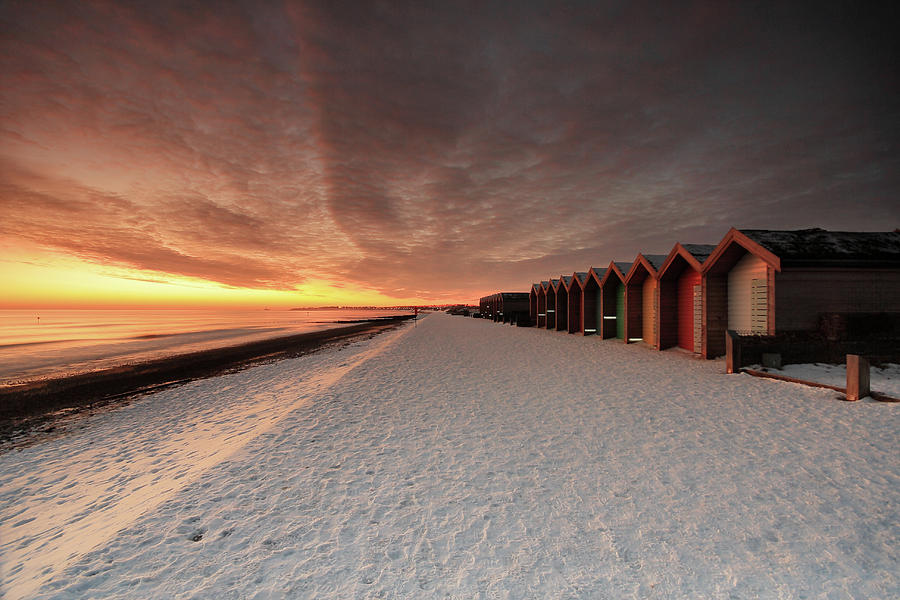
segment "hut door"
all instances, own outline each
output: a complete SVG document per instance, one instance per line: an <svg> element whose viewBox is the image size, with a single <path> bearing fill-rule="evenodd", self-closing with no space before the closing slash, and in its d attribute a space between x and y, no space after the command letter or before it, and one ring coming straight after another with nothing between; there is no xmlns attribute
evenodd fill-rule
<svg viewBox="0 0 900 600"><path fill-rule="evenodd" d="M620 283L617 288L616 299L616 337L619 339L624 339L625 335L625 288L624 284Z"/></svg>
<svg viewBox="0 0 900 600"><path fill-rule="evenodd" d="M695 285L693 288L693 352L698 353L702 353L702 285Z"/></svg>

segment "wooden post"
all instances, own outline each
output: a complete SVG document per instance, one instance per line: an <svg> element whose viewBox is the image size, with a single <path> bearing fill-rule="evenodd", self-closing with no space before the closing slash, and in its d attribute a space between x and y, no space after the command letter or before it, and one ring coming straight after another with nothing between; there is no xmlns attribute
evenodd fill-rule
<svg viewBox="0 0 900 600"><path fill-rule="evenodd" d="M726 373L730 374L740 372L741 365L741 350L739 336L733 330L727 330L725 335L726 363Z"/></svg>
<svg viewBox="0 0 900 600"><path fill-rule="evenodd" d="M846 395L848 401L857 401L869 395L870 391L870 381L869 362L863 357L858 355L848 354L846 357L846 368L847 376Z"/></svg>

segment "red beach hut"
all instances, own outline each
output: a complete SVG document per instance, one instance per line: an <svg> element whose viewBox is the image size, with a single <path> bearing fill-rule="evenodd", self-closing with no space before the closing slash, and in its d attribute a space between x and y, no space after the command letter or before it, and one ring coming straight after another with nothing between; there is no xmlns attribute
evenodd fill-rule
<svg viewBox="0 0 900 600"><path fill-rule="evenodd" d="M659 325L657 343L658 349L665 349L676 346L695 353L700 353L702 349L702 279L701 274L702 264L715 248L715 245L676 243L658 272L658 321Z"/></svg>

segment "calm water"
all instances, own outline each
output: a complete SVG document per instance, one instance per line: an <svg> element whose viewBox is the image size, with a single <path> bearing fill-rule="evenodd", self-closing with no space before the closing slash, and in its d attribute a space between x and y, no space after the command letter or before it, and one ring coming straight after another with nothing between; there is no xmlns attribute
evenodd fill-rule
<svg viewBox="0 0 900 600"><path fill-rule="evenodd" d="M99 369L187 352L228 346L258 340L337 327L336 321L405 314L409 311L368 310L291 311L283 310L228 311L192 310L50 310L46 311L0 310L0 385Z"/></svg>

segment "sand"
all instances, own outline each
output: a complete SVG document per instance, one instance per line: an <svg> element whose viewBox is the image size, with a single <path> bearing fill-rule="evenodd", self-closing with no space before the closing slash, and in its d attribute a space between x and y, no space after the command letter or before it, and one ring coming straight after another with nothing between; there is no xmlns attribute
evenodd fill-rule
<svg viewBox="0 0 900 600"><path fill-rule="evenodd" d="M166 390L88 420L71 434L0 456L0 582L8 598L845 598L900 597L900 478L897 404L840 401L836 392L742 375L724 375L724 363L589 338L436 314L418 323L330 352L280 361Z"/></svg>

